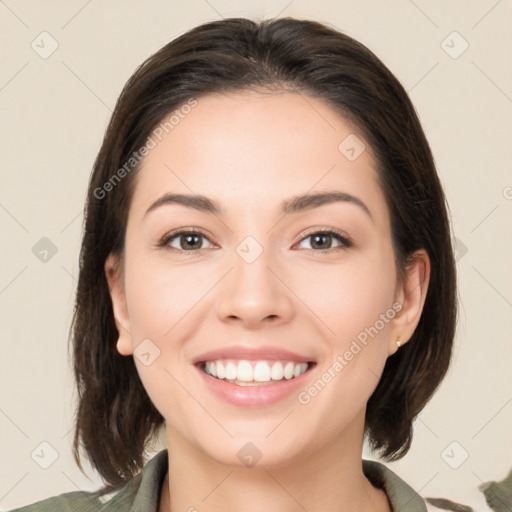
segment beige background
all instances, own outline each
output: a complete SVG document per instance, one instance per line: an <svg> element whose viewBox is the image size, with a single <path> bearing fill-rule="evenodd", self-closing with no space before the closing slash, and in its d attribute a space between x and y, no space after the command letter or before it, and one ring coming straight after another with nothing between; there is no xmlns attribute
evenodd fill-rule
<svg viewBox="0 0 512 512"><path fill-rule="evenodd" d="M0 33L3 57L0 73L2 184L0 195L0 221L4 240L0 276L0 300L2 316L0 423L1 432L0 509L7 509L67 491L96 488L99 480L92 472L90 481L75 467L70 451L74 395L66 341L73 305L84 198L90 170L114 104L126 79L147 56L186 30L208 20L239 15L257 19L281 16L310 18L331 23L367 45L391 68L411 95L429 139L452 210L455 235L459 240L461 315L453 366L443 386L416 422L414 446L404 460L389 466L424 496L447 496L465 503L483 503L477 487L483 481L503 479L512 465L512 338L511 218L512 204L512 59L512 4L510 0L455 1L397 0L388 2L279 0L262 2L216 0L164 1L36 1L0 0ZM49 238L58 251L41 262L42 237ZM59 46L50 57L43 53L51 51L54 39ZM455 59L467 41L468 49Z"/></svg>

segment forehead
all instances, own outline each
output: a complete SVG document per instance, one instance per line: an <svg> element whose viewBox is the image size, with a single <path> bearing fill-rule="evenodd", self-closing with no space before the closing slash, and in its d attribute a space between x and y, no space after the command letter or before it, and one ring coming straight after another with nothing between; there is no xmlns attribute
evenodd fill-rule
<svg viewBox="0 0 512 512"><path fill-rule="evenodd" d="M173 124L162 125L158 137L152 136L155 146L145 158L137 174L132 206L136 211L146 206L162 194L170 192L206 195L217 199L226 209L247 207L252 204L264 208L273 208L290 196L323 190L339 190L360 197L373 204L373 208L385 208L384 199L379 186L370 149L355 127L336 113L324 101L295 93L262 93L249 91L229 94L213 94L198 98L196 106L173 118Z"/></svg>

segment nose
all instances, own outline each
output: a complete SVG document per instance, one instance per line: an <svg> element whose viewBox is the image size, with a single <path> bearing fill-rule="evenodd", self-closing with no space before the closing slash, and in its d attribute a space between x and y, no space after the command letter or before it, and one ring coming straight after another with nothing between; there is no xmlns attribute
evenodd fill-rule
<svg viewBox="0 0 512 512"><path fill-rule="evenodd" d="M293 317L294 310L293 301L293 293L286 283L286 278L276 258L272 258L269 250L264 250L256 260L249 263L238 254L234 255L232 262L233 268L222 281L217 313L220 319L225 322L238 323L247 328L256 329L269 324L277 325L289 322Z"/></svg>

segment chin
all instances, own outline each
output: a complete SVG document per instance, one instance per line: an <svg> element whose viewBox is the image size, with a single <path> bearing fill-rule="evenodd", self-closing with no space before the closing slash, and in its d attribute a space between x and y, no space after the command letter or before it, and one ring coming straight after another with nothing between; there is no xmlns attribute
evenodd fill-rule
<svg viewBox="0 0 512 512"><path fill-rule="evenodd" d="M288 466L305 456L305 446L289 436L286 444L277 438L275 440L267 439L259 433L253 437L247 435L226 439L213 439L208 443L197 447L207 456L219 464L234 468L260 469L271 470Z"/></svg>

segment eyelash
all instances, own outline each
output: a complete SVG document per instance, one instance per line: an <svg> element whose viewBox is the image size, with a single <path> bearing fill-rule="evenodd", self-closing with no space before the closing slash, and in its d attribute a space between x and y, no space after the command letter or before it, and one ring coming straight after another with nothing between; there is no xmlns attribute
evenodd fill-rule
<svg viewBox="0 0 512 512"><path fill-rule="evenodd" d="M341 250L345 250L353 246L353 241L342 232L331 228L326 228L324 229L317 229L302 234L299 243L310 237L317 235L326 235L331 236L339 242L340 242L340 246L327 249L305 249L308 251L324 254L325 253L330 253ZM188 253L192 256L205 249L193 249L188 251L181 249L177 249L169 246L169 243L174 239L187 234L196 234L205 238L210 241L207 235L200 229L191 228L189 229L184 229L166 234L159 242L157 246L165 248L173 252L184 253Z"/></svg>

